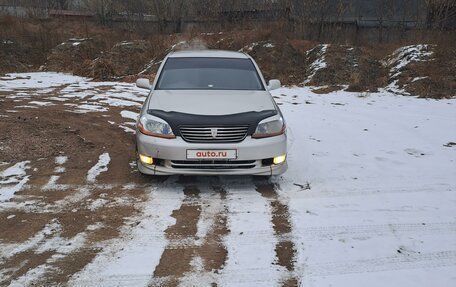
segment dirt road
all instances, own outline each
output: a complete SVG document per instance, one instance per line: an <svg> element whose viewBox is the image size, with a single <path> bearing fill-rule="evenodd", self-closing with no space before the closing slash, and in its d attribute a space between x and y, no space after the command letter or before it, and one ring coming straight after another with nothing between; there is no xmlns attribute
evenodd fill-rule
<svg viewBox="0 0 456 287"><path fill-rule="evenodd" d="M206 277L220 272L226 264L228 251L224 243L225 238L230 232L227 220L229 195L225 189L229 182L247 181L270 206L274 233L277 237L275 251L278 259L276 263L291 273L284 280L284 285L289 286L298 284L293 275L294 250L293 243L286 238L291 229L287 208L278 198L273 184L248 178L198 177L149 177L138 174L135 166L134 133L125 132L134 128L132 117L121 117L139 112L139 104L119 107L107 104L109 109L104 110L93 89L89 92L91 99L75 97L62 101L56 100L66 95L64 90L72 87L68 84L43 92L37 89L25 89L29 95L40 94L41 102L15 91L16 97L7 92L2 92L1 108L8 114L0 123L2 146L1 157L3 162L22 162L28 174L5 176L5 180L27 178L27 183L18 190L10 200L4 203L0 212L0 231L2 238L1 285L19 284L56 285L65 283L94 259L103 249L103 245L111 240L128 236L129 228L142 223L144 209L155 204L163 205L163 202L153 203L154 190L172 186L167 196L181 196L180 204L170 208L170 214L156 214L157 217L170 217L175 221L162 231L166 243L154 271L152 285L175 286L192 272ZM110 84L97 87L98 92L103 93L111 90ZM123 282L120 278L113 276L113 282ZM198 224L205 224L203 231L198 228ZM81 108L93 105L87 112Z"/></svg>

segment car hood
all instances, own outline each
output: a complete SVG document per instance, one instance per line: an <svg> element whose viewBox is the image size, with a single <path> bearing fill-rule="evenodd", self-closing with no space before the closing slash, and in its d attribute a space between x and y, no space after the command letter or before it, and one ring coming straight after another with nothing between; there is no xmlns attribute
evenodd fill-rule
<svg viewBox="0 0 456 287"><path fill-rule="evenodd" d="M167 112L175 112L199 115L225 115L256 111L275 110L274 101L268 91L227 91L187 90L157 90L152 93L149 103L149 109L160 110Z"/></svg>

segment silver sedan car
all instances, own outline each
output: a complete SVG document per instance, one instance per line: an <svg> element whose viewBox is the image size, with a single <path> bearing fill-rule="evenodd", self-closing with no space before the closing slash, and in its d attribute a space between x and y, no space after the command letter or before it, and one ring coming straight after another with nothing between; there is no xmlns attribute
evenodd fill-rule
<svg viewBox="0 0 456 287"><path fill-rule="evenodd" d="M172 52L164 59L152 84L146 79L140 79L136 82L138 87L151 90L138 118L136 138L139 171L144 174L157 175L185 174L190 175L257 175L268 176L283 174L287 168L287 144L286 125L280 110L273 99L269 91L280 87L279 80L271 80L267 85L255 61L245 53L212 50L190 51Z"/></svg>

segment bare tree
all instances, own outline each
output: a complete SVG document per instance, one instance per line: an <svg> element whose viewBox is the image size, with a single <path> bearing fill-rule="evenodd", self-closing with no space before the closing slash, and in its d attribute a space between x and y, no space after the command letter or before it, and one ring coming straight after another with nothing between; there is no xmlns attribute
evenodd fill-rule
<svg viewBox="0 0 456 287"><path fill-rule="evenodd" d="M426 0L426 5L429 12L428 17L428 27L438 29L443 29L447 26L448 22L451 17L456 17L456 4L454 0Z"/></svg>
<svg viewBox="0 0 456 287"><path fill-rule="evenodd" d="M182 31L184 21L186 17L190 15L191 12L195 10L194 3L199 1L191 0L150 0L151 4L150 6L152 11L156 15L159 20L161 29L165 28L169 24L174 24L174 32L178 33Z"/></svg>
<svg viewBox="0 0 456 287"><path fill-rule="evenodd" d="M110 0L83 0L83 4L86 8L86 9L95 13L96 13L101 23L105 24L109 22L112 18L113 13L114 15L115 9L115 2L117 2L118 1Z"/></svg>

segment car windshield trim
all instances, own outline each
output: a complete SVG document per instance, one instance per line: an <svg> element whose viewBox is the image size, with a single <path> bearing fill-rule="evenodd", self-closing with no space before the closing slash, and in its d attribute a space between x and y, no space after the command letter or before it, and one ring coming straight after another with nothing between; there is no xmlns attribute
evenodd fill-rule
<svg viewBox="0 0 456 287"><path fill-rule="evenodd" d="M219 57L169 57L164 64L156 84L155 90L190 90L213 91L227 91L231 90L236 91L264 91L266 90L261 77L257 68L253 61L249 58L241 58ZM217 68L217 62L209 63L215 60L232 60L233 62L228 64L244 65L244 68L248 65L250 69L238 69L238 71L244 70L248 72L254 81L257 86L250 88L243 88L231 87L227 88L223 87L208 87L206 88L201 86L193 87L190 86L186 87L161 87L163 79L163 76L166 71L167 66L171 61L186 60L196 60L207 61L206 64L210 63L210 64L214 65L213 69ZM218 70L230 70L230 67L224 68L222 65ZM182 68L183 70L192 68ZM231 68L231 70L236 70L235 68ZM239 61L236 64L234 61ZM242 64L241 61L246 61ZM198 67L194 68L198 70Z"/></svg>

